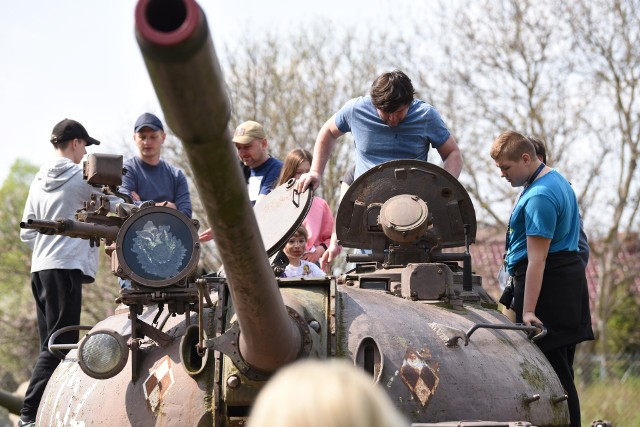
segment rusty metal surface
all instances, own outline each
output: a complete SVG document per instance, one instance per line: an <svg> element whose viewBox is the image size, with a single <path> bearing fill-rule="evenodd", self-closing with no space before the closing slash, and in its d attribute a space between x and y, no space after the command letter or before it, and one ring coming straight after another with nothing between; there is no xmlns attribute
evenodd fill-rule
<svg viewBox="0 0 640 427"><path fill-rule="evenodd" d="M433 227L426 233L432 242L437 242L442 248L463 246L465 243L464 224L471 224L470 242L475 241L476 227L475 210L468 194L462 185L451 175L442 169L429 163L415 160L396 160L379 165L364 173L353 183L345 194L338 210L336 218L336 231L341 244L348 247L367 248L385 247L388 240L377 226L377 218L383 204L390 198L404 194L417 196L426 203Z"/></svg>
<svg viewBox="0 0 640 427"><path fill-rule="evenodd" d="M212 360L208 369L194 380L180 364L180 338L185 329L185 324L180 317L169 317L165 327L167 333L176 338L167 346L161 347L149 341L141 345L144 355L140 369L141 375L137 382L131 382L131 357L123 370L116 376L108 380L97 380L84 374L76 361L77 353L73 349L54 373L48 384L37 415L38 425L47 426L97 425L97 420L102 420L102 425L162 426L187 425L194 426L205 420L208 425L212 425L212 410L209 397L212 393L214 368ZM112 316L97 324L94 329L112 329L124 336L130 336L130 322L126 313ZM145 310L140 318L150 324L157 313L157 308L151 307Z"/></svg>
<svg viewBox="0 0 640 427"><path fill-rule="evenodd" d="M435 322L465 331L475 323L509 323L508 319L496 311L467 306L457 310L445 304L421 303L400 298L381 291L373 291L339 285L336 306L336 324L343 329L339 336L338 347L344 346L352 358L358 342L369 336L379 343L384 353L384 369L379 382L388 392L394 402L409 419L415 422L432 423L456 420L488 420L506 422L524 420L541 425L562 425L568 418L567 402L553 403L553 399L564 394L559 381L541 351L519 331L489 330L477 330L467 346L448 347L428 323ZM541 399L530 403L524 401L538 393Z"/></svg>
<svg viewBox="0 0 640 427"><path fill-rule="evenodd" d="M332 281L324 278L305 279L286 279L281 281L280 286L284 300L290 310L299 313L301 323L309 325L310 347L312 352L305 357L325 358L329 356L329 340L331 288ZM233 415L240 418L240 414L248 415L250 407L259 392L264 385L264 381L252 379L253 375L247 375L234 363L233 359L237 354L225 355L221 358L221 370L222 374L221 383L226 386L222 388L222 393L219 410L222 415L221 425L231 426L240 421L239 419L234 419ZM235 324L236 316L231 305L226 314L228 324Z"/></svg>

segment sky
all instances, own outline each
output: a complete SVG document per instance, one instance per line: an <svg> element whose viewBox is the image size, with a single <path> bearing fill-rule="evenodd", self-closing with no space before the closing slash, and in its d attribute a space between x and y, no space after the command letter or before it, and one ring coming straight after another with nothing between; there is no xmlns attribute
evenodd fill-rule
<svg viewBox="0 0 640 427"><path fill-rule="evenodd" d="M3 35L0 44L0 126L3 131L3 151L0 157L0 185L16 159L23 158L39 166L54 154L49 139L53 125L65 118L75 119L84 125L90 136L102 141L99 147L89 147L89 152L120 152L125 141L131 141L135 119L146 110L163 117L134 36L134 0L22 0L0 2L0 27ZM218 53L223 52L222 46L232 46L243 31L264 32L285 29L320 17L334 21L338 25L350 25L366 28L374 17L388 13L392 3L381 0L325 0L318 2L287 0L199 0L206 15Z"/></svg>

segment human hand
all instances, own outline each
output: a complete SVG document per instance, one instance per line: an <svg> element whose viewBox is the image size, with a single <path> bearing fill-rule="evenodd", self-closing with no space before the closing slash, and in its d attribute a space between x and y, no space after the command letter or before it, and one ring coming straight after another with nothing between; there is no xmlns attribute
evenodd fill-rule
<svg viewBox="0 0 640 427"><path fill-rule="evenodd" d="M199 234L199 240L200 242L204 242L209 241L213 239L213 232L211 228L208 228L208 229L204 231Z"/></svg>
<svg viewBox="0 0 640 427"><path fill-rule="evenodd" d="M316 263L325 252L325 251L324 247L320 246L316 246L315 251L311 252L307 252L303 255L303 259L313 263Z"/></svg>
<svg viewBox="0 0 640 427"><path fill-rule="evenodd" d="M131 198L135 201L141 201L141 199L139 195L134 191L131 191L130 194Z"/></svg>
<svg viewBox="0 0 640 427"><path fill-rule="evenodd" d="M175 209L177 209L177 207L175 203L167 201L163 202L158 202L157 201L156 206L164 206L169 207Z"/></svg>
<svg viewBox="0 0 640 427"><path fill-rule="evenodd" d="M538 319L534 312L530 311L527 311L523 312L523 323L528 326L534 324L542 324L543 322Z"/></svg>
<svg viewBox="0 0 640 427"><path fill-rule="evenodd" d="M315 190L319 185L321 179L321 175L317 172L313 171L310 171L301 175L296 184L296 190L300 193L304 192L307 188L311 187L312 190Z"/></svg>
<svg viewBox="0 0 640 427"><path fill-rule="evenodd" d="M327 249L323 254L321 258L321 262L320 262L322 270L329 274L329 268L331 263L341 252L343 248L339 245L335 244L332 242Z"/></svg>

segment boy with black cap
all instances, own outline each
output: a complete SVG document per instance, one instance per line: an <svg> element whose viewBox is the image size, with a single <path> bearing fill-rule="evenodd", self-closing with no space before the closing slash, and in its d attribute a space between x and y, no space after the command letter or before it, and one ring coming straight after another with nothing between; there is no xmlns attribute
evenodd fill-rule
<svg viewBox="0 0 640 427"><path fill-rule="evenodd" d="M162 123L158 117L150 113L144 113L135 121L133 137L138 149L139 155L126 160L124 166L128 171L123 177L121 189L122 193L129 194L136 201L146 201L153 200L158 205L168 206L177 209L189 217L192 217L192 207L190 199L190 194L186 178L182 170L161 159L161 149L166 137Z"/></svg>
<svg viewBox="0 0 640 427"><path fill-rule="evenodd" d="M98 264L98 247L91 247L88 240L56 235L45 235L31 229L21 229L20 238L32 247L31 282L36 308L41 347L24 400L19 426L33 425L39 404L50 376L61 361L48 351L48 340L53 333L63 327L80 324L82 284L94 282ZM22 221L33 219L55 220L59 218L74 218L76 211L82 207L84 201L89 200L91 193L102 194L83 179L83 172L79 164L86 153L86 146L101 144L98 140L89 136L85 128L76 120L64 119L53 128L50 140L55 151L55 158L41 168L32 182L26 202ZM78 343L79 331L64 333L57 339L57 343Z"/></svg>

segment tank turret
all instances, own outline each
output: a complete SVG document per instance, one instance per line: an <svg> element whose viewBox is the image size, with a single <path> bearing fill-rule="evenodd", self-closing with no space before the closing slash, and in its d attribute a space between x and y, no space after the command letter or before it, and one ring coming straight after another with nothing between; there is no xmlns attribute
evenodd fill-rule
<svg viewBox="0 0 640 427"><path fill-rule="evenodd" d="M312 194L296 192L293 181L279 187L252 208L229 130L230 105L203 11L194 0L140 0L136 8L136 37L168 124L181 140L224 265L225 276L200 275L196 269L201 247L197 237L198 222L166 207L97 200L86 203L73 220L38 222L21 226L92 240L91 244L108 243L113 273L127 283L120 291L116 313L93 326L77 345L56 345L57 334L51 337L49 348L64 359L49 382L37 415L39 425L73 425L77 424L243 426L258 392L273 372L300 358L346 357L387 390L394 403L416 427L451 421L457 425L532 425L559 426L569 424L566 397L552 368L533 342L539 335L536 327L511 324L481 287L481 278L473 273L469 245L475 241L476 222L473 204L463 186L443 169L417 160L400 160L379 165L358 178L347 192L337 213L336 230L343 246L366 250L349 258L357 267L337 277L278 279L268 260L297 228L311 204ZM105 194L116 195L122 162L104 168L94 165L108 159L96 154L84 169L97 171L91 183L105 185Z"/></svg>

